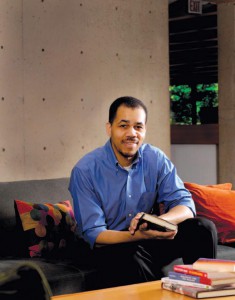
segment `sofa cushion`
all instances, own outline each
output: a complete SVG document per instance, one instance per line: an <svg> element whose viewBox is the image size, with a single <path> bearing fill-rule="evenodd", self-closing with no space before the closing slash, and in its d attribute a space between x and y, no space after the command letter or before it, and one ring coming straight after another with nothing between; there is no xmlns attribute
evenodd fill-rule
<svg viewBox="0 0 235 300"><path fill-rule="evenodd" d="M235 242L235 191L230 190L232 184L228 183L211 186L206 186L193 183L189 183L185 182L185 186L191 193L193 199L195 203L197 214L198 216L205 217L213 221L216 226L218 234L219 242L223 244Z"/></svg>
<svg viewBox="0 0 235 300"><path fill-rule="evenodd" d="M65 259L65 260L37 258L26 258L22 259L10 259L0 260L0 275L5 273L6 269L14 269L16 265L21 264L27 264L29 263L34 264L39 267L45 276L48 282L53 295L57 295L75 293L93 289L96 289L97 271L93 267L88 264L86 266L81 264L77 264L72 260Z"/></svg>
<svg viewBox="0 0 235 300"><path fill-rule="evenodd" d="M16 211L19 215L28 246L29 253L30 257L62 257L65 251L65 247L74 240L74 234L76 227L76 223L72 207L69 200L59 202L55 204L49 203L33 203L17 200L15 202Z"/></svg>
<svg viewBox="0 0 235 300"><path fill-rule="evenodd" d="M10 300L17 299L32 300L30 299L39 300L50 300L52 295L52 291L44 274L38 265L32 262L26 262L15 261L13 266L11 263L10 265L4 261L2 261L0 269L0 299L6 299Z"/></svg>

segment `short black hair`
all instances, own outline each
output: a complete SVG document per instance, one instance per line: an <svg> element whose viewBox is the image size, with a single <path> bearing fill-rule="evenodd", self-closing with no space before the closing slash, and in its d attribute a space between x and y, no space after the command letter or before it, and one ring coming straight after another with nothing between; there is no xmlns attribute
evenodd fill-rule
<svg viewBox="0 0 235 300"><path fill-rule="evenodd" d="M109 123L112 124L116 116L116 115L118 108L122 105L131 108L137 108L141 107L145 111L146 117L145 123L146 121L147 123L147 117L148 113L147 108L144 103L140 100L136 98L129 96L122 96L124 97L117 98L111 105L109 109Z"/></svg>

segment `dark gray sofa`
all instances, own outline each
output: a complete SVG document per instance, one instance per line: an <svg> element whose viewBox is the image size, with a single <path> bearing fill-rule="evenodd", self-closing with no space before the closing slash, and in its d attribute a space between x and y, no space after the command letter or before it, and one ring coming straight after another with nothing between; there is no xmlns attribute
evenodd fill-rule
<svg viewBox="0 0 235 300"><path fill-rule="evenodd" d="M60 178L62 179L40 180L35 180L15 182L0 183L0 238L1 242L0 251L0 272L8 267L15 267L17 263L21 263L29 261L35 263L41 268L47 279L51 288L53 295L78 292L97 288L95 277L96 273L92 263L92 258L90 250L87 244L75 237L74 242L65 252L63 257L57 258L30 258L28 254L26 245L22 235L22 229L16 226L16 216L14 206L14 199L30 202L45 203L43 202L56 203L65 200L70 200L72 204L70 193L68 191L69 178Z"/></svg>
<svg viewBox="0 0 235 300"><path fill-rule="evenodd" d="M71 194L68 191L69 178L59 178L61 179L39 180L34 180L15 182L0 183L0 238L1 242L0 251L0 272L5 269L15 267L17 263L21 263L27 261L34 262L40 267L47 279L51 288L53 295L78 292L95 289L97 288L97 273L93 265L92 254L88 246L82 240L75 238L74 243L67 249L64 257L60 258L29 258L27 255L25 242L22 236L22 232L16 225L16 221L14 205L14 199L23 200L29 202L35 202L42 203L46 202L55 203L65 200L70 200L72 204ZM218 245L218 258L229 259L235 260L235 248L228 246ZM174 263L183 263L180 259L165 267L164 272L167 273Z"/></svg>

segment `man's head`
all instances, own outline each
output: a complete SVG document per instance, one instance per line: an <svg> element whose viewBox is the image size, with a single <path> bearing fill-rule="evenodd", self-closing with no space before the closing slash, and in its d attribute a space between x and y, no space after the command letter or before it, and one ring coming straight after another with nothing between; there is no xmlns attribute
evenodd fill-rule
<svg viewBox="0 0 235 300"><path fill-rule="evenodd" d="M119 163L123 166L127 166L131 165L136 156L138 150L142 144L144 140L146 132L147 109L143 102L135 98L131 97L121 97L116 100L111 104L109 112L109 121L106 126L107 133L110 137L113 150Z"/></svg>
<svg viewBox="0 0 235 300"><path fill-rule="evenodd" d="M117 98L111 105L109 111L109 123L112 124L114 119L115 119L118 108L122 105L126 106L127 107L135 109L136 108L141 108L144 110L146 117L145 123L147 123L147 120L148 112L146 107L142 101L136 98L128 96L124 96L124 97Z"/></svg>

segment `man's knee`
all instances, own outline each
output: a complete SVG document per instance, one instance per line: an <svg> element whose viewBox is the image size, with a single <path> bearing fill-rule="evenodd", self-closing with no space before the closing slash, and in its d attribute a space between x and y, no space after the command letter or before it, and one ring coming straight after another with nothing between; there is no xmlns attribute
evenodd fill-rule
<svg viewBox="0 0 235 300"><path fill-rule="evenodd" d="M217 243L217 231L215 225L212 221L202 217L194 217L196 218L191 218L186 220L179 224L179 232L180 232L185 236L190 236L194 239L198 237L199 238L201 239L211 237L214 242Z"/></svg>
<svg viewBox="0 0 235 300"><path fill-rule="evenodd" d="M182 243L190 244L193 254L188 261L192 261L197 259L199 257L204 257L215 258L217 253L217 244L218 240L216 227L213 222L205 218L201 217L195 217L197 218L188 219L183 222L179 225L179 240Z"/></svg>
<svg viewBox="0 0 235 300"><path fill-rule="evenodd" d="M203 227L208 230L210 231L217 232L215 225L212 221L203 217L198 217L194 218L194 219L196 223L198 225L196 226Z"/></svg>

